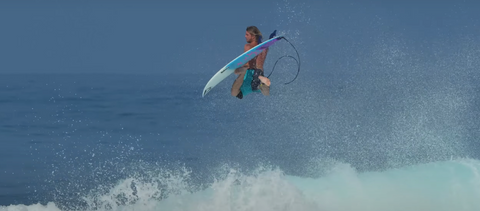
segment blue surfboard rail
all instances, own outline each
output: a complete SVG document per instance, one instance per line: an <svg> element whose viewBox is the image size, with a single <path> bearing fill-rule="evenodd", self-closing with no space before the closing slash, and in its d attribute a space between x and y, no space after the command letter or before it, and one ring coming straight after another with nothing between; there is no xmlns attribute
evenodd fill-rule
<svg viewBox="0 0 480 211"><path fill-rule="evenodd" d="M277 36L265 41L240 55L225 66L229 69L235 69L242 66L249 61L259 54L264 50L271 46L276 42L282 39L284 37L282 36Z"/></svg>

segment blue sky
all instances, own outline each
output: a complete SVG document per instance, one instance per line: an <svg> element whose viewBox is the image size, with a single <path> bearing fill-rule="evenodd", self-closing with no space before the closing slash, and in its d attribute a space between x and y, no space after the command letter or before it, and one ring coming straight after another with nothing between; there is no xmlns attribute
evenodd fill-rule
<svg viewBox="0 0 480 211"><path fill-rule="evenodd" d="M272 31L276 29L291 37L291 41L297 44L304 61L312 67L342 61L351 53L359 54L377 38L384 34L401 37L412 45L420 40L448 39L452 36L474 36L480 34L478 21L480 16L477 10L479 3L438 1L420 4L413 1L404 1L396 3L379 3L375 1L297 1L273 0L255 1L66 1L1 1L0 6L0 24L2 28L0 35L0 73L158 73L171 71L182 72L210 70L210 75L239 54L243 50L245 28L250 25L258 25L266 36Z"/></svg>

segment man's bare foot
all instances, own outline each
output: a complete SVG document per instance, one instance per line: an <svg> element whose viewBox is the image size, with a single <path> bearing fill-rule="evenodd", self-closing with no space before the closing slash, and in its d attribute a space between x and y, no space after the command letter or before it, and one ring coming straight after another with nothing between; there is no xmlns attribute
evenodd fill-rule
<svg viewBox="0 0 480 211"><path fill-rule="evenodd" d="M260 81L266 85L269 86L271 85L271 83L270 79L267 78L263 76L259 76Z"/></svg>

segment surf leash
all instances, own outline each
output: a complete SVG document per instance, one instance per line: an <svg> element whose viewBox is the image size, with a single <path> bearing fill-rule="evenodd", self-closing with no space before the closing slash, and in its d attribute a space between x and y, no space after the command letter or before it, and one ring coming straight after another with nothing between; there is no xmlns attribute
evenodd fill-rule
<svg viewBox="0 0 480 211"><path fill-rule="evenodd" d="M296 53L298 58L298 60L294 57L289 55L285 55L277 59L277 60L274 65L272 69L272 72L266 77L269 78L271 76L274 71L276 65L280 59L285 58L291 58L295 60L298 66L297 73L293 80L289 82L285 83L285 85L289 84L295 80L297 78L300 71L300 57L298 52L294 45L290 42L284 37L281 38L284 39L286 41L292 46Z"/></svg>

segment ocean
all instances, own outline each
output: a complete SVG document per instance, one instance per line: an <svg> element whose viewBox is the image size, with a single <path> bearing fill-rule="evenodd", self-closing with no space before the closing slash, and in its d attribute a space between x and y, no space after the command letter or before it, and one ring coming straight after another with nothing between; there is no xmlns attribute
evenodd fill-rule
<svg viewBox="0 0 480 211"><path fill-rule="evenodd" d="M210 74L195 74L183 77L178 75L104 74L7 74L1 76L0 98L2 146L0 153L0 210L304 210L478 210L480 203L479 120L478 77L455 84L466 75L455 74L451 77L428 75L430 80L405 78L398 86L387 80L368 83L372 78L340 74L322 74L315 81L299 78L295 85L273 85L269 97L252 94L241 100L229 96L229 77L202 99L201 92ZM281 76L272 77L272 81L281 81Z"/></svg>

